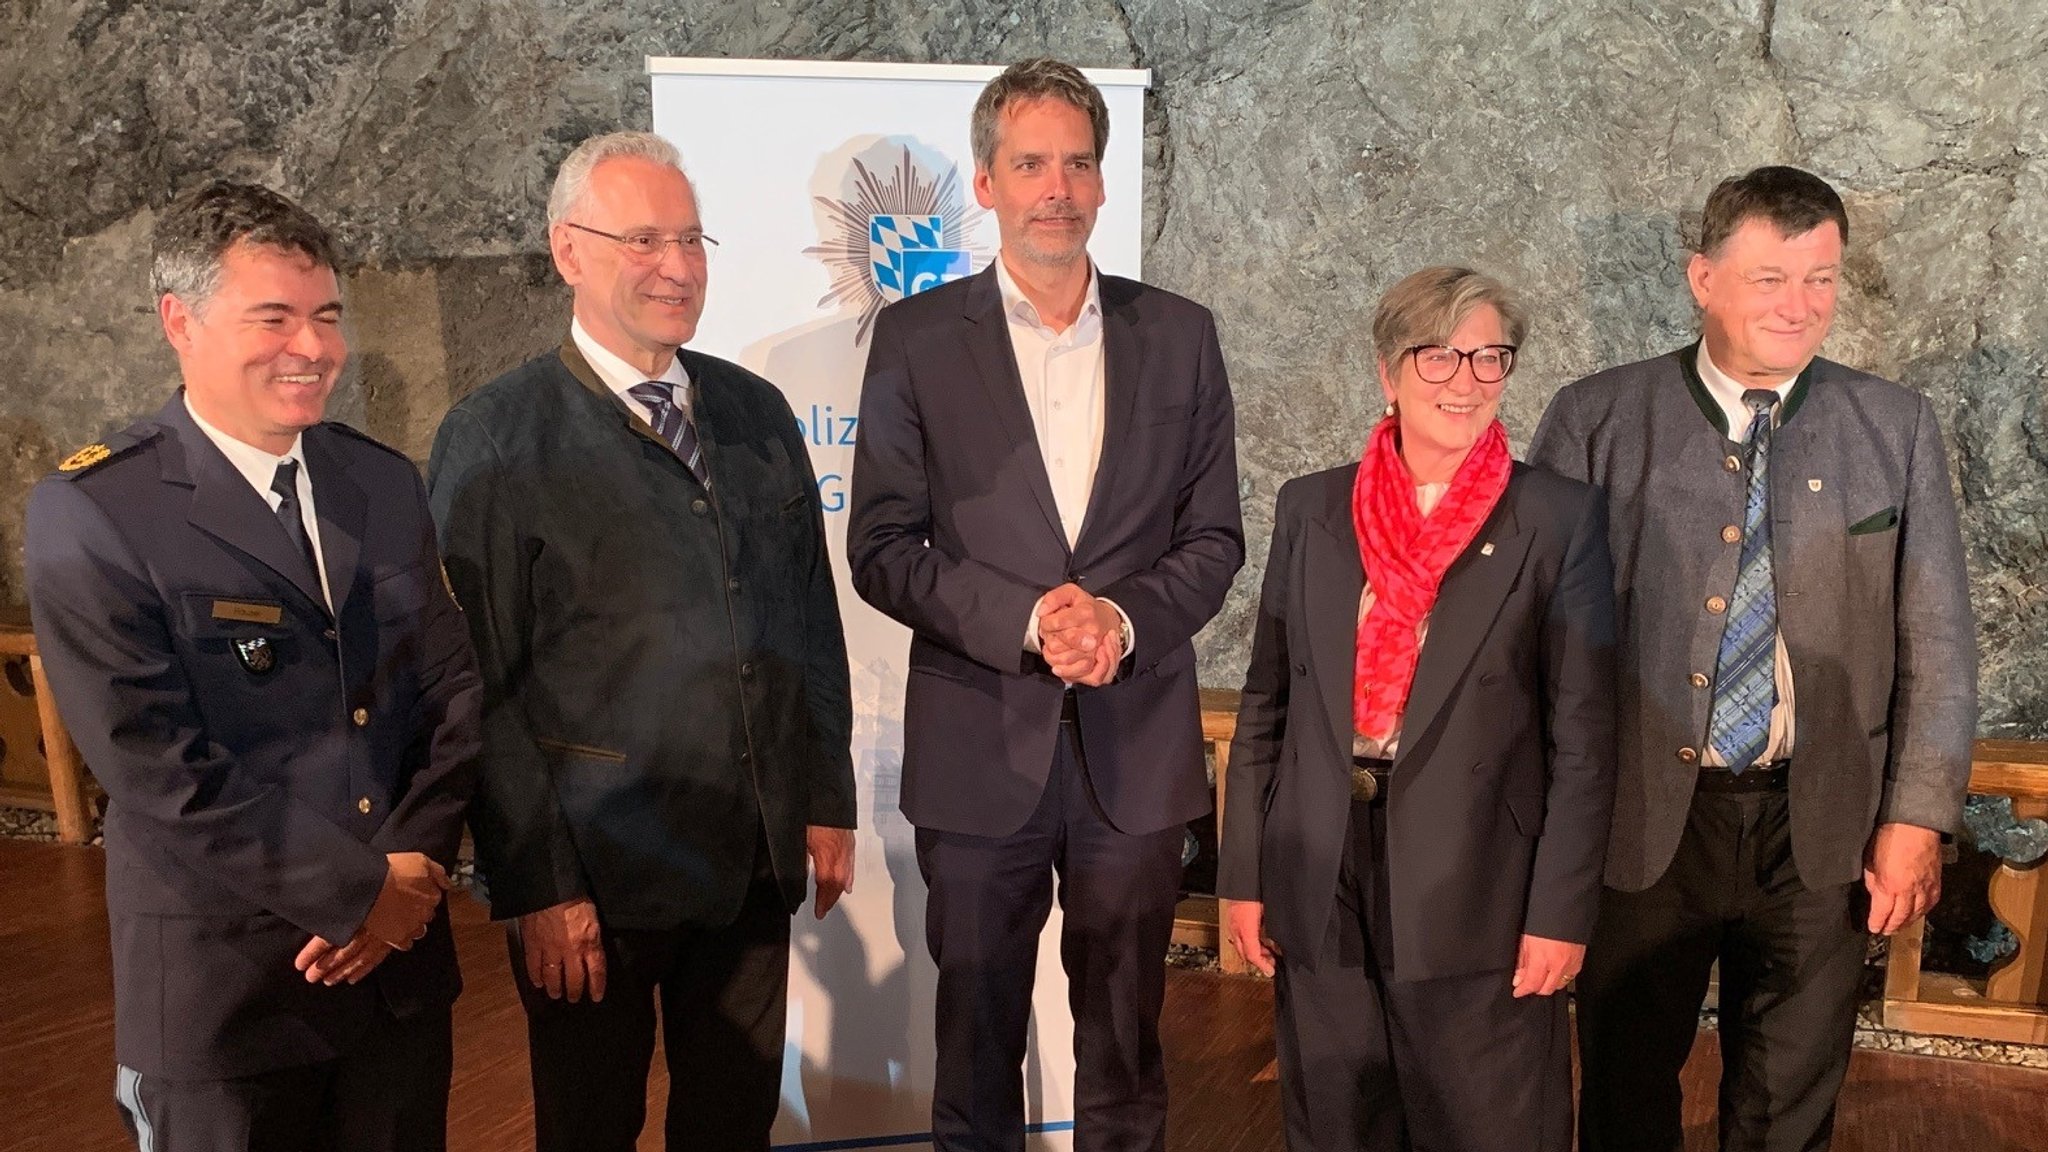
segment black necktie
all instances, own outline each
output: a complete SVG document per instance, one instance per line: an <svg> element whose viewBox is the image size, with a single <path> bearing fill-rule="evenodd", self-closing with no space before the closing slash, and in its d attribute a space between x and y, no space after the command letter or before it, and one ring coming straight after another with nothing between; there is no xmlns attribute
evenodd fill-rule
<svg viewBox="0 0 2048 1152"><path fill-rule="evenodd" d="M306 527L298 499L297 487L298 461L287 459L278 463L270 489L281 498L276 513L287 535L305 558L318 587L320 578L320 570L316 554Z"/></svg>

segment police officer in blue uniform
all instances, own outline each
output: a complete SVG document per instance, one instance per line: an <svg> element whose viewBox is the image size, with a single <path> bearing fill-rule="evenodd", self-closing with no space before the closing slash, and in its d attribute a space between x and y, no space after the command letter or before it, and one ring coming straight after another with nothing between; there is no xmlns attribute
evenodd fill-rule
<svg viewBox="0 0 2048 1152"><path fill-rule="evenodd" d="M421 479L406 457L322 416L346 355L333 247L323 227L290 200L259 186L215 182L172 203L157 223L153 257L160 316L185 384L156 415L71 456L31 494L26 536L30 601L41 651L61 714L109 798L104 829L116 1007L117 1102L141 1152L246 1149L442 1149L452 1057L449 1010L460 983L443 899L480 753L480 683L460 613L445 586Z"/></svg>

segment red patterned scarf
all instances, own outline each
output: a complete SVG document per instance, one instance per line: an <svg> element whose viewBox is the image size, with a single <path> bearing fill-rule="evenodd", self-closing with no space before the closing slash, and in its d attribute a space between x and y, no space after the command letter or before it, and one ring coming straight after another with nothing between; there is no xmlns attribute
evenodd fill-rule
<svg viewBox="0 0 2048 1152"><path fill-rule="evenodd" d="M1353 492L1352 513L1363 566L1376 605L1357 626L1353 714L1355 731L1378 741L1391 737L1405 710L1419 657L1418 629L1433 608L1444 573L1475 537L1505 492L1513 463L1504 426L1496 419L1484 432L1456 472L1438 506L1425 517L1417 504L1416 483L1400 454L1397 418L1389 415L1372 432L1365 447Z"/></svg>

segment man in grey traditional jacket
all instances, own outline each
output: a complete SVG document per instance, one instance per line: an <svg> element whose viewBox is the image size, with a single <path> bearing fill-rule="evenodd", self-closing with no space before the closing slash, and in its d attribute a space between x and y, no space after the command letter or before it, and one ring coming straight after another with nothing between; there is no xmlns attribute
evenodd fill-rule
<svg viewBox="0 0 2048 1152"><path fill-rule="evenodd" d="M1852 1037L1868 933L1890 934L1924 914L1939 897L1941 837L1958 825L1976 716L1976 660L1965 562L1939 427L1925 397L1816 355L1832 322L1849 223L1839 197L1822 179L1789 167L1765 167L1723 182L1710 195L1687 279L1704 316L1698 344L1574 382L1555 397L1531 444L1530 461L1605 487L1609 497L1620 637L1618 785L1600 918L1578 984L1583 1083L1580 1130L1585 1151L1682 1148L1680 1077L1713 964L1720 962L1721 1148L1825 1149Z"/></svg>

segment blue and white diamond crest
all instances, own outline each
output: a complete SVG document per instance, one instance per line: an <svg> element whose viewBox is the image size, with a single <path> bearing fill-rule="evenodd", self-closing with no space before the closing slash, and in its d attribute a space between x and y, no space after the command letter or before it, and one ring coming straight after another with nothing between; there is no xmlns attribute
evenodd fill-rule
<svg viewBox="0 0 2048 1152"><path fill-rule="evenodd" d="M879 214L869 217L869 246L871 273L885 300L892 302L969 274L971 265L968 252L944 246L945 223L942 215Z"/></svg>
<svg viewBox="0 0 2048 1152"><path fill-rule="evenodd" d="M851 305L859 315L856 344L864 343L882 306L971 275L994 254L971 237L986 214L967 197L959 168L938 151L905 138L891 136L849 160L841 196L819 195L814 198L826 217L819 244L805 248L804 253L822 259L831 277L830 288L819 301L819 307Z"/></svg>

